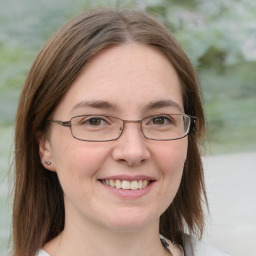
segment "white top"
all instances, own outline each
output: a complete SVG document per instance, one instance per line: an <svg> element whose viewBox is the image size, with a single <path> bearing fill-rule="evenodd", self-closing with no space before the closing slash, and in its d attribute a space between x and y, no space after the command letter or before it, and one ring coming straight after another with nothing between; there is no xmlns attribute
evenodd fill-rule
<svg viewBox="0 0 256 256"><path fill-rule="evenodd" d="M189 238L185 240L185 244L186 256L192 256L192 249L191 245L193 246L194 256L229 256L229 255L216 248L205 243L201 241L198 241L194 239L189 239ZM172 244L168 239L164 238L168 245L166 247L169 251L174 253L175 248ZM36 256L50 256L47 252L41 249ZM163 238L162 235L161 238ZM184 252L183 255L184 256Z"/></svg>
<svg viewBox="0 0 256 256"><path fill-rule="evenodd" d="M186 256L191 256L192 254L192 250L191 243L193 247L194 256L230 256L217 248L206 243L201 241L198 241L192 238L190 241L185 241L185 244Z"/></svg>

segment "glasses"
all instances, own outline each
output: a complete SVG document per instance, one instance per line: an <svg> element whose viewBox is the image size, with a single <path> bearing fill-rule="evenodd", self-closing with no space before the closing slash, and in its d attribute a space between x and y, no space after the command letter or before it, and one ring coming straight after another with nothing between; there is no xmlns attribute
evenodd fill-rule
<svg viewBox="0 0 256 256"><path fill-rule="evenodd" d="M105 115L81 115L72 117L70 121L46 120L66 127L70 127L71 133L74 138L79 140L93 142L99 142L112 141L117 139L121 136L126 124L131 123L136 123L140 124L140 128L144 137L151 140L164 141L175 140L180 139L186 136L190 133L194 131L196 126L196 118L185 114L163 114L159 115L150 116L146 117L141 120L123 120L119 118L111 116Z"/></svg>

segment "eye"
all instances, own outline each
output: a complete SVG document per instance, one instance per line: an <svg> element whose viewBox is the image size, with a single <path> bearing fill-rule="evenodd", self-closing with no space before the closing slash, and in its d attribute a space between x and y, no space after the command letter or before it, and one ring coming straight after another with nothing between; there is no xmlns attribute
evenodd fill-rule
<svg viewBox="0 0 256 256"><path fill-rule="evenodd" d="M87 126L100 126L109 124L109 122L105 119L107 118L92 116L94 117L89 117L85 118L80 121L80 125Z"/></svg>
<svg viewBox="0 0 256 256"><path fill-rule="evenodd" d="M160 126L163 125L167 125L174 124L174 120L170 117L166 116L155 116L151 118L149 122L149 125L156 125Z"/></svg>

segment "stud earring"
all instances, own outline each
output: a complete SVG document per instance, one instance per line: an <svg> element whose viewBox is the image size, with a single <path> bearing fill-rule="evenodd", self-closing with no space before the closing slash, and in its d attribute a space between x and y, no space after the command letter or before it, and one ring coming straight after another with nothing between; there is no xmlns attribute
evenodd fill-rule
<svg viewBox="0 0 256 256"><path fill-rule="evenodd" d="M45 161L43 162L47 165L51 165L51 162L49 161Z"/></svg>

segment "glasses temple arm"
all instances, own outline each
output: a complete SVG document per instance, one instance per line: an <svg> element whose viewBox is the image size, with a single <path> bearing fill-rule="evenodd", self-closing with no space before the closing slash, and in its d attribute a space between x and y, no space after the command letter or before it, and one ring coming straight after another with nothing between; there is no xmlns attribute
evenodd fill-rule
<svg viewBox="0 0 256 256"><path fill-rule="evenodd" d="M52 120L48 120L46 121L53 122L62 126L71 127L71 121L66 121Z"/></svg>
<svg viewBox="0 0 256 256"><path fill-rule="evenodd" d="M196 129L196 117L194 117L190 116L190 120L191 120L189 133L193 133Z"/></svg>

